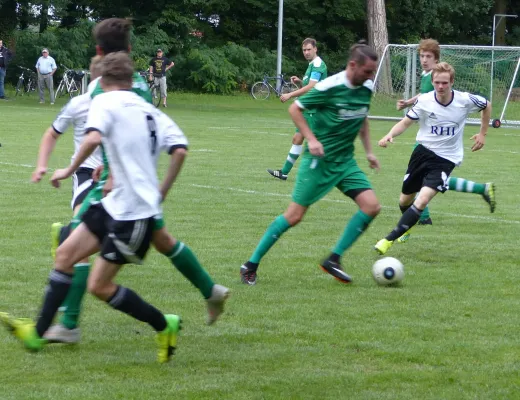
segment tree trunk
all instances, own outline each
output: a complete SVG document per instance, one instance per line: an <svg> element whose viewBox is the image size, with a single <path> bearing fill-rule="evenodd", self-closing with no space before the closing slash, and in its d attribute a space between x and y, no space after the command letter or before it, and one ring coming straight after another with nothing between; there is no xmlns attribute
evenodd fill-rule
<svg viewBox="0 0 520 400"><path fill-rule="evenodd" d="M505 45L505 37L507 18L503 17L496 17L496 21L495 40L495 45L500 46ZM494 13L497 14L507 14L507 6L508 0L495 0Z"/></svg>
<svg viewBox="0 0 520 400"><path fill-rule="evenodd" d="M379 75L379 82L377 82L377 91L392 94L392 83L390 65L389 59L385 60L381 59L383 55L385 47L388 45L388 34L386 14L385 4L385 0L368 0L367 3L368 29L368 37L369 43L374 49L378 55L381 63L383 61L382 69Z"/></svg>
<svg viewBox="0 0 520 400"><path fill-rule="evenodd" d="M48 17L49 1L47 0L46 1L42 1L41 5L40 16L40 22L39 33L42 33L47 29L48 25L49 15Z"/></svg>
<svg viewBox="0 0 520 400"><path fill-rule="evenodd" d="M23 0L18 3L18 12L19 26L21 30L26 30L29 26L29 7L28 0Z"/></svg>
<svg viewBox="0 0 520 400"><path fill-rule="evenodd" d="M17 24L17 20L16 9L17 5L16 1L12 0L5 0L4 2L0 1L0 39L4 39L3 40L6 46L9 46L8 38L10 38Z"/></svg>

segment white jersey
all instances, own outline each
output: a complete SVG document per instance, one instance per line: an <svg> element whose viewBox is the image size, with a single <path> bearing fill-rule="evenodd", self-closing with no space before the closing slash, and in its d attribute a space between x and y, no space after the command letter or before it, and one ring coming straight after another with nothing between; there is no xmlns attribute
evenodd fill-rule
<svg viewBox="0 0 520 400"><path fill-rule="evenodd" d="M437 100L435 91L420 95L416 102L406 115L409 119L418 120L420 125L416 140L425 147L432 151L439 156L460 165L463 159L463 134L466 118L470 113L481 111L487 107L487 100L480 96L454 90L452 92L452 101L446 105L440 104Z"/></svg>
<svg viewBox="0 0 520 400"><path fill-rule="evenodd" d="M60 112L53 123L52 126L56 133L61 134L65 132L72 123L74 132L74 153L71 160L71 164L73 162L78 151L85 136L85 126L91 102L90 96L86 94L72 98L64 107ZM102 158L101 149L99 148L82 163L80 167L95 169L102 164Z"/></svg>
<svg viewBox="0 0 520 400"><path fill-rule="evenodd" d="M137 220L151 217L161 213L161 196L156 172L157 164L161 150L170 153L177 148L187 148L187 139L177 125L166 115L132 91L119 90L100 94L93 99L88 116L87 131L98 130L101 134L103 147L107 157L114 183L112 191L102 201L104 208L115 220Z"/></svg>

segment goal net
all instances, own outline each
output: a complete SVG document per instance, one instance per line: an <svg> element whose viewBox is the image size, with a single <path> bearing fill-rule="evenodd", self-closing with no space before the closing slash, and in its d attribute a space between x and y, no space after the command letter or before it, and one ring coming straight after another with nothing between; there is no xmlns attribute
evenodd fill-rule
<svg viewBox="0 0 520 400"><path fill-rule="evenodd" d="M503 126L520 128L520 47L441 45L441 61L447 62L455 68L455 89L481 95L492 102L493 109L491 122L498 119ZM419 93L419 83L422 70L419 60L418 45L400 45L390 44L385 49L378 68L375 79L375 89L370 112L370 118L374 119L395 120L401 119L406 111L396 111L396 102L400 99L409 99ZM473 124L480 124L480 115L472 114L466 123Z"/></svg>

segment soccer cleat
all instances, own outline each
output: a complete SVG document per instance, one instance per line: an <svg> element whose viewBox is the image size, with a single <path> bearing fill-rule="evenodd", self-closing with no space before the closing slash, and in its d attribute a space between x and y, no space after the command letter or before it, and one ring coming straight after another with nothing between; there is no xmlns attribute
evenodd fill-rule
<svg viewBox="0 0 520 400"><path fill-rule="evenodd" d="M427 217L429 218L419 220L418 223L418 225L432 225L432 221L430 217Z"/></svg>
<svg viewBox="0 0 520 400"><path fill-rule="evenodd" d="M287 174L283 174L281 169L279 170L275 170L267 169L267 172L274 177L279 179L282 180L287 180Z"/></svg>
<svg viewBox="0 0 520 400"><path fill-rule="evenodd" d="M343 283L352 283L352 278L346 273L345 273L342 267L339 263L334 262L327 259L320 264L320 268L325 272L333 276L337 280Z"/></svg>
<svg viewBox="0 0 520 400"><path fill-rule="evenodd" d="M393 241L390 241L385 238L384 238L380 240L379 240L374 247L375 250L381 255L383 255L389 250L393 243Z"/></svg>
<svg viewBox="0 0 520 400"><path fill-rule="evenodd" d="M63 229L63 225L61 222L57 222L52 224L51 229L51 254L54 260L56 257L56 251L59 246L60 234L62 227Z"/></svg>
<svg viewBox="0 0 520 400"><path fill-rule="evenodd" d="M52 326L47 330L43 336L49 343L56 343L75 344L79 343L80 339L80 328L69 329L61 324L57 324Z"/></svg>
<svg viewBox="0 0 520 400"><path fill-rule="evenodd" d="M487 203L488 203L490 208L490 212L493 213L495 210L496 206L495 193L495 189L496 191L495 184L492 182L488 182L490 183L486 183L485 191L482 195L482 196Z"/></svg>
<svg viewBox="0 0 520 400"><path fill-rule="evenodd" d="M410 237L410 233L411 229L407 230L402 236L400 236L397 240L398 243L405 243Z"/></svg>
<svg viewBox="0 0 520 400"><path fill-rule="evenodd" d="M9 332L19 339L27 350L35 352L41 350L46 342L46 340L39 337L36 331L34 322L30 319L14 319L9 316L9 314L1 312L0 315L0 321L6 328Z"/></svg>
<svg viewBox="0 0 520 400"><path fill-rule="evenodd" d="M211 297L207 299L207 308L208 316L206 321L207 325L211 325L216 322L219 317L224 311L224 305L226 301L230 295L230 290L222 285L215 284L212 289L212 293Z"/></svg>
<svg viewBox="0 0 520 400"><path fill-rule="evenodd" d="M166 320L168 326L162 331L157 333L156 338L156 342L159 348L158 353L158 361L161 363L165 363L169 361L171 357L174 353L177 346L177 337L179 332L181 328L181 318L177 315L169 314L164 316Z"/></svg>
<svg viewBox="0 0 520 400"><path fill-rule="evenodd" d="M245 264L241 266L240 270L240 274L242 283L249 285L255 285L256 283L257 274L256 270L249 269Z"/></svg>

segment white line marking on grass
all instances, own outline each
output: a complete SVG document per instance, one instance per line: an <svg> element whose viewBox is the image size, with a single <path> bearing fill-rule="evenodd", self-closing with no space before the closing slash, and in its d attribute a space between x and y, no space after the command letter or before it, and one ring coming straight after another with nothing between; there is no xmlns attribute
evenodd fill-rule
<svg viewBox="0 0 520 400"><path fill-rule="evenodd" d="M217 152L216 150L208 149L193 149L195 150L190 150L190 152Z"/></svg>
<svg viewBox="0 0 520 400"><path fill-rule="evenodd" d="M0 164L13 166L24 167L31 168L35 168L31 165L27 164L21 164L5 162L0 162Z"/></svg>
<svg viewBox="0 0 520 400"><path fill-rule="evenodd" d="M271 197L278 197L291 198L291 194L285 194L265 192L259 192L261 191L243 189L231 187L222 187L207 185L194 184L190 184L190 186L200 188L210 189L215 190L225 190L240 193L259 195ZM454 213L449 213L435 210L435 214L438 214L447 216L464 218L480 220L492 222L498 222L508 224L520 224L520 221L514 220L506 220L497 218L487 217L475 215L469 215ZM342 200L323 198L322 201L346 204L347 200ZM396 210L396 206L386 206L382 205L382 208Z"/></svg>

